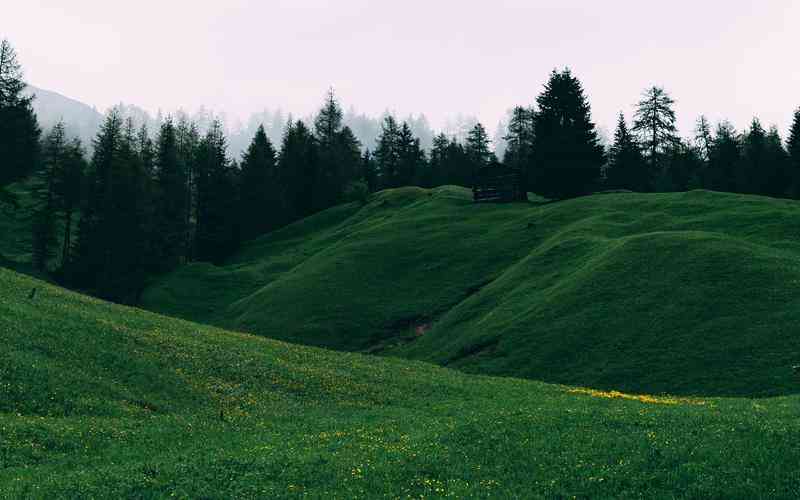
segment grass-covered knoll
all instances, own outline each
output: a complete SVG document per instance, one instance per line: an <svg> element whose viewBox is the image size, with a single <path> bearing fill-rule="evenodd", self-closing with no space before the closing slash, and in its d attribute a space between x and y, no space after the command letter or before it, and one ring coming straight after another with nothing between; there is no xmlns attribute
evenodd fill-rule
<svg viewBox="0 0 800 500"><path fill-rule="evenodd" d="M97 301L0 269L0 434L0 498L267 498L308 496L315 498L413 497L744 498L796 498L800 493L800 424L798 396L759 400L638 396L578 389L529 381L475 376L418 362L325 351L217 329ZM34 286L39 290L33 300L27 297Z"/></svg>
<svg viewBox="0 0 800 500"><path fill-rule="evenodd" d="M800 237L800 204L794 201L702 191L664 194L614 193L545 204L473 205L468 190L448 187L431 190L407 188L379 193L364 207L343 205L254 241L224 267L193 265L167 276L145 294L145 306L151 309L285 340L345 350L371 350L436 362L468 371L630 391L712 395L771 395L797 392L800 386L792 377L791 366L800 362Z"/></svg>

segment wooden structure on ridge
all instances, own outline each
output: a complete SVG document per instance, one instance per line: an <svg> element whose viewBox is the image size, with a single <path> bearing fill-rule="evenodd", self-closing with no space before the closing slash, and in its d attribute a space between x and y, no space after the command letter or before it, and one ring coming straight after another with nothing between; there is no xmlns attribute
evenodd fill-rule
<svg viewBox="0 0 800 500"><path fill-rule="evenodd" d="M525 201L527 198L527 194L524 188L523 178L519 169L511 168L495 163L479 169L475 174L473 186L473 196L474 202L504 202Z"/></svg>

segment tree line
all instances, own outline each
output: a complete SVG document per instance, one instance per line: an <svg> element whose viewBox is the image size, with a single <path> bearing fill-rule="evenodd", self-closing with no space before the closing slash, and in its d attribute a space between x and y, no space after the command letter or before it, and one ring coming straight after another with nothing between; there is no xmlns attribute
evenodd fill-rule
<svg viewBox="0 0 800 500"><path fill-rule="evenodd" d="M678 137L672 100L665 90L656 86L644 92L630 126L621 113L611 146L601 145L582 84L569 70L553 71L534 105L516 107L510 115L502 160L497 158L485 128L477 122L462 140L442 134L434 136L427 151L408 123L386 114L374 145L363 145L343 120L344 113L332 90L311 124L289 120L278 144L273 144L263 126L259 126L241 158L231 158L222 124L214 120L204 134L186 115L161 120L157 130L138 127L117 108L108 113L93 142L90 156L79 140L68 138L63 124L57 124L43 138L25 88L21 69L11 44L3 40L0 51L0 202L13 207L15 199L5 187L24 178L33 178L35 206L32 216L33 262L38 269L52 272L62 283L120 302L136 302L148 276L163 274L189 261L223 262L244 242L344 201L365 202L372 191L410 185L432 187L448 184L471 186L476 170L502 164L520 171L527 190L552 199L564 199L610 189L649 192L700 188L787 197L800 197L800 109L795 114L790 136L785 144L774 127L766 131L757 119L741 134L725 121L713 128L705 117L699 118L694 136L688 140Z"/></svg>

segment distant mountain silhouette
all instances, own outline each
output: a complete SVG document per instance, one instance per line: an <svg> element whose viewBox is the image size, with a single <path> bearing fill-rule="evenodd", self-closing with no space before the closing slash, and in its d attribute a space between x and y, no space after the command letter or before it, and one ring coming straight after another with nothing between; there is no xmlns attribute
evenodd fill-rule
<svg viewBox="0 0 800 500"><path fill-rule="evenodd" d="M103 115L93 107L81 102L51 91L32 86L28 86L29 93L36 95L33 106L38 118L40 125L45 132L54 126L60 120L64 121L68 134L73 137L79 137L87 148L91 147L92 141L103 119Z"/></svg>

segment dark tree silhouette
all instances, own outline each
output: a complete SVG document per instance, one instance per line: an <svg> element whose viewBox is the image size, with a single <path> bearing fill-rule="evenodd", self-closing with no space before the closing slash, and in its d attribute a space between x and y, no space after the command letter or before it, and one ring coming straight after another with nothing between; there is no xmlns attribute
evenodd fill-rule
<svg viewBox="0 0 800 500"><path fill-rule="evenodd" d="M241 194L240 217L243 239L251 239L265 233L278 226L280 222L279 215L282 208L278 183L276 153L264 130L263 126L259 126L253 139L242 159L241 168Z"/></svg>
<svg viewBox="0 0 800 500"><path fill-rule="evenodd" d="M212 262L218 264L238 248L240 240L239 223L237 219L238 195L237 197L238 169L227 156L227 143L220 122L215 120L205 136L200 142L197 155L197 222L195 252L197 260Z"/></svg>
<svg viewBox="0 0 800 500"><path fill-rule="evenodd" d="M26 85L16 53L10 43L5 39L0 42L0 193L0 200L11 201L13 197L3 188L10 183L26 177L37 168L39 151L40 129L32 107L33 97L24 95Z"/></svg>
<svg viewBox="0 0 800 500"><path fill-rule="evenodd" d="M620 113L613 143L609 150L606 172L606 182L608 187L612 189L624 189L641 192L647 190L649 183L646 165L639 145L636 139L629 130L623 114Z"/></svg>
<svg viewBox="0 0 800 500"><path fill-rule="evenodd" d="M318 170L318 148L315 137L302 121L298 120L288 126L283 138L278 165L279 175L284 192L286 203L286 217L287 221L307 216L313 213L315 205L313 198L313 192Z"/></svg>
<svg viewBox="0 0 800 500"><path fill-rule="evenodd" d="M181 157L176 128L172 118L168 117L161 126L156 141L155 162L155 194L156 204L155 225L157 233L155 257L157 270L162 272L170 270L184 261L187 254L186 237L189 206L188 183L188 174L185 162L181 162Z"/></svg>
<svg viewBox="0 0 800 500"><path fill-rule="evenodd" d="M561 72L553 71L543 93L537 98L538 110L535 121L534 160L536 164L534 178L534 190L543 196L560 199L587 194L593 190L600 177L600 170L604 163L604 151L598 140L594 124L591 120L589 104L581 84L573 74L567 69Z"/></svg>
<svg viewBox="0 0 800 500"><path fill-rule="evenodd" d="M645 91L642 98L638 104L634 120L633 131L639 135L640 141L647 158L650 169L649 174L652 180L657 177L667 175L659 171L664 167L660 162L666 153L670 153L677 140L675 123L676 119L673 107L675 102L662 87L653 86Z"/></svg>
<svg viewBox="0 0 800 500"><path fill-rule="evenodd" d="M518 106L514 108L508 127L508 133L504 138L507 144L503 159L504 164L521 172L528 190L532 190L534 175L533 152L535 133L535 109Z"/></svg>
<svg viewBox="0 0 800 500"><path fill-rule="evenodd" d="M485 128L482 124L478 123L469 131L466 141L464 149L469 165L470 170L473 175L481 168L489 165L492 158L493 154L490 148L490 140Z"/></svg>
<svg viewBox="0 0 800 500"><path fill-rule="evenodd" d="M400 128L395 118L391 115L387 115L382 123L381 130L374 153L381 181L382 187L396 187L400 174Z"/></svg>
<svg viewBox="0 0 800 500"><path fill-rule="evenodd" d="M800 107L795 112L793 122L790 131L789 137L787 141L787 149L789 158L793 189L792 194L794 198L800 198Z"/></svg>

